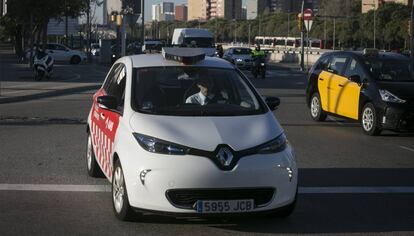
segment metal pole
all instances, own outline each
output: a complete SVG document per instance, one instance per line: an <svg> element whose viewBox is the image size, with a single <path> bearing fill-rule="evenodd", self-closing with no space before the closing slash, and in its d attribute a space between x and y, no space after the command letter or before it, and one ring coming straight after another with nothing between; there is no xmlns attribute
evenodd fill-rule
<svg viewBox="0 0 414 236"><path fill-rule="evenodd" d="M334 23L333 30L333 50L335 50L335 45L336 41L335 43L336 39L336 18L333 18Z"/></svg>
<svg viewBox="0 0 414 236"><path fill-rule="evenodd" d="M250 48L251 42L251 25L249 22L248 35L248 44Z"/></svg>
<svg viewBox="0 0 414 236"><path fill-rule="evenodd" d="M327 28L326 30L327 26L327 20L325 15L324 22L324 49L327 49Z"/></svg>
<svg viewBox="0 0 414 236"><path fill-rule="evenodd" d="M141 46L144 46L145 40L145 5L144 0L141 0L141 16L142 20L141 25L142 23L141 38ZM158 27L158 23L157 21L157 25Z"/></svg>
<svg viewBox="0 0 414 236"><path fill-rule="evenodd" d="M376 48L376 9L375 0L373 0L374 4L374 33L373 31L374 35L374 48Z"/></svg>
<svg viewBox="0 0 414 236"><path fill-rule="evenodd" d="M288 24L287 33L287 37L290 37L290 10L288 13Z"/></svg>
<svg viewBox="0 0 414 236"><path fill-rule="evenodd" d="M121 55L122 57L126 55L126 22L125 17L126 17L125 13L121 15Z"/></svg>
<svg viewBox="0 0 414 236"><path fill-rule="evenodd" d="M260 34L257 36L261 36L261 18L260 14L258 15L259 19L259 30L258 34Z"/></svg>
<svg viewBox="0 0 414 236"><path fill-rule="evenodd" d="M412 72L411 72L413 75L414 67L414 3L412 4L411 21L411 27L410 32L411 30L410 37L410 46L411 54L410 52L411 60L411 68Z"/></svg>
<svg viewBox="0 0 414 236"><path fill-rule="evenodd" d="M302 20L301 39L301 63L300 67L301 65L301 69L303 72L305 68L304 67L304 30L303 23L304 7L304 1L302 1L302 6L301 11L302 17L301 21Z"/></svg>

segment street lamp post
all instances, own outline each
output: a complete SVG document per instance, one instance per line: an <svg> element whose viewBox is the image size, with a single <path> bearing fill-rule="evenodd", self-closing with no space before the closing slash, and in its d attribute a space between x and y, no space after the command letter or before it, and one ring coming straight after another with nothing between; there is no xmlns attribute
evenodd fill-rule
<svg viewBox="0 0 414 236"><path fill-rule="evenodd" d="M373 3L371 4L365 4L363 5L371 6L373 7L374 19L373 25L374 29L373 30L374 44L374 48L376 48L376 5L375 1L377 0L373 0Z"/></svg>
<svg viewBox="0 0 414 236"><path fill-rule="evenodd" d="M410 33L410 48L411 66L411 70L414 71L414 3L412 3L411 19L411 23L410 28L411 26Z"/></svg>

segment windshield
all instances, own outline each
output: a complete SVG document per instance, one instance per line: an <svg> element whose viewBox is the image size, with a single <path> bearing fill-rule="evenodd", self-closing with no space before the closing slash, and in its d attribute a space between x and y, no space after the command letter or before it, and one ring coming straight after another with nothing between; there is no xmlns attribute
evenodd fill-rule
<svg viewBox="0 0 414 236"><path fill-rule="evenodd" d="M368 59L366 62L368 69L376 80L385 81L409 81L414 82L414 76L413 76L409 60L383 59L384 60L378 59Z"/></svg>
<svg viewBox="0 0 414 236"><path fill-rule="evenodd" d="M233 49L233 54L236 55L251 55L249 54L253 51L249 48L237 48Z"/></svg>
<svg viewBox="0 0 414 236"><path fill-rule="evenodd" d="M134 108L139 112L157 115L186 116L235 116L261 114L265 112L264 106L259 101L257 96L246 82L235 69L222 69L195 67L164 67L162 68L144 68L136 69L133 94Z"/></svg>
<svg viewBox="0 0 414 236"><path fill-rule="evenodd" d="M184 38L184 44L190 47L194 44L198 47L203 48L212 48L214 47L214 43L213 38L203 37L188 37Z"/></svg>

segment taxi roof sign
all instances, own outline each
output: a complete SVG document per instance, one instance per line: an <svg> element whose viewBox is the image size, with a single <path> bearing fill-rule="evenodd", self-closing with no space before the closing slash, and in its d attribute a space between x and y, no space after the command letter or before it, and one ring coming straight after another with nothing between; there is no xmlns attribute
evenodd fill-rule
<svg viewBox="0 0 414 236"><path fill-rule="evenodd" d="M374 48L367 48L363 50L363 55L369 57L378 57L379 53L379 50L378 50Z"/></svg>
<svg viewBox="0 0 414 236"><path fill-rule="evenodd" d="M167 60L171 60L179 62L186 64L194 64L205 59L205 53L202 49L198 48L193 48L173 47L167 47L162 49L162 53L163 57Z"/></svg>

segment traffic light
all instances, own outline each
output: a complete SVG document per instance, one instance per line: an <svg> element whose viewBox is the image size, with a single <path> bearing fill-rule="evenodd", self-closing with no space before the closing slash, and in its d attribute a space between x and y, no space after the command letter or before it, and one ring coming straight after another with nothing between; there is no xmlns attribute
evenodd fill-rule
<svg viewBox="0 0 414 236"><path fill-rule="evenodd" d="M297 17L297 21L299 32L301 32L303 28L303 18L301 13L299 13Z"/></svg>

